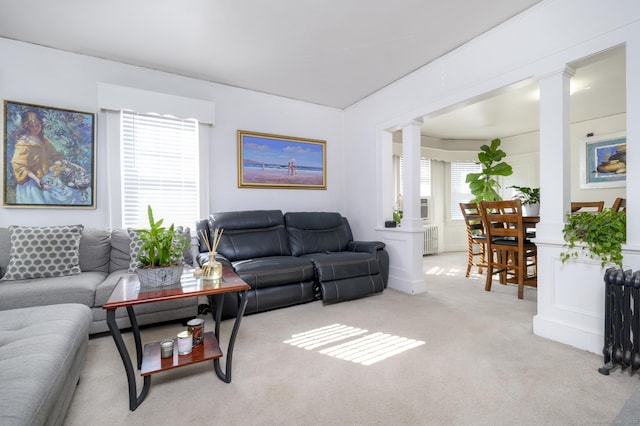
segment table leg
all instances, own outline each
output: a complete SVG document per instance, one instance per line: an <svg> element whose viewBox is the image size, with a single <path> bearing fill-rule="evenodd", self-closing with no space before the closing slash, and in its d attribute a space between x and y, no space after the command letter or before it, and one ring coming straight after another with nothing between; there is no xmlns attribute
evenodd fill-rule
<svg viewBox="0 0 640 426"><path fill-rule="evenodd" d="M110 330L116 346L122 359L127 377L129 394L129 401L130 411L134 411L144 400L148 392L150 385L150 375L144 376L143 387L139 396L137 395L136 380L132 362L115 319L115 309L108 309L106 314L107 318L107 323ZM140 368L142 357L142 352L140 347L140 337L138 328L133 309L128 307L128 312L130 319L133 317L132 325L138 358L138 368Z"/></svg>
<svg viewBox="0 0 640 426"><path fill-rule="evenodd" d="M138 326L136 317L132 306L126 307L132 330L136 349L137 365L138 370L140 370L142 366L142 359L143 355L140 335L140 331Z"/></svg>
<svg viewBox="0 0 640 426"><path fill-rule="evenodd" d="M220 358L214 359L214 368L217 375L220 379L227 383L231 383L232 356L236 337L247 303L247 291L242 291L237 293L238 301L238 309L231 335L230 335L228 347L226 354L226 364L224 373L220 368ZM220 343L219 330L221 319L224 295L220 294L221 295L208 296L210 305L215 307L215 314L212 310L212 316L214 316L215 326L215 334L216 338Z"/></svg>

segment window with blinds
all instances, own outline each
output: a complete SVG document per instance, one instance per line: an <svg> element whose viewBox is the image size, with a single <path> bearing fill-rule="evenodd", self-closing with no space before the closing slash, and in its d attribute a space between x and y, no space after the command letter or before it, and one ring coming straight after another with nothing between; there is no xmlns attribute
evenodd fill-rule
<svg viewBox="0 0 640 426"><path fill-rule="evenodd" d="M199 217L199 163L198 159L199 147L198 122L194 120L184 120L171 117L151 114L140 114L129 111L121 111L122 214L123 227L144 228L148 227L147 205L152 205L155 220L164 219L163 225L168 226L172 223L193 228L195 220Z"/></svg>
<svg viewBox="0 0 640 426"><path fill-rule="evenodd" d="M451 220L464 220L458 203L464 202L465 203L471 200L473 197L469 188L469 184L465 182L468 173L478 173L482 171L482 167L479 163L465 162L453 162L450 164L451 168L451 174L450 178L451 186L451 192L450 197L451 201L450 210Z"/></svg>
<svg viewBox="0 0 640 426"><path fill-rule="evenodd" d="M431 196L431 180L430 159L421 157L420 162L420 197L426 197ZM396 185L396 200L400 199L397 195L402 193L403 181L403 156L394 156L394 170Z"/></svg>

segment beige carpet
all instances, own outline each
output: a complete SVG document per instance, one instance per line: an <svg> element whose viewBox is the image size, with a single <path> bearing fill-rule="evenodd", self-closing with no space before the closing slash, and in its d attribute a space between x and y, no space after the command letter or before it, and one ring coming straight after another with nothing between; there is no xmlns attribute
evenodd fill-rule
<svg viewBox="0 0 640 426"><path fill-rule="evenodd" d="M154 375L148 397L134 413L129 411L125 372L110 334L90 339L88 358L66 420L66 425L184 425L188 424L263 425L569 425L610 424L639 382L638 376L617 370L607 377L597 373L603 357L532 335L532 318L536 311L536 289L525 289L525 300L516 300L516 287L494 284L493 292L484 292L484 276L464 277L465 254L457 253L425 257L424 265L427 293L412 296L389 289L379 296L327 306L317 302L244 317L236 345L231 384L218 380L209 362ZM142 329L143 340L152 341L174 336L183 328L179 323ZM332 326L332 332L351 332L353 336L332 342L321 340L322 334L315 335L317 346L302 338L306 332ZM370 355L376 345L384 347L385 360ZM223 323L224 336L228 336L231 321ZM131 333L125 333L125 340L132 345ZM211 330L210 317L206 325Z"/></svg>

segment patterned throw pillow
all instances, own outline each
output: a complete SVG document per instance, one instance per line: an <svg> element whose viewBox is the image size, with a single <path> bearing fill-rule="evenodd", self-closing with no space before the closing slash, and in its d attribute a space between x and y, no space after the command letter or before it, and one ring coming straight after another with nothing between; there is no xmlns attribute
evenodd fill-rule
<svg viewBox="0 0 640 426"><path fill-rule="evenodd" d="M35 227L9 226L9 231L11 244L9 264L2 280L18 280L35 278L64 276L77 274L81 272L79 264L79 245L84 227L80 225L69 225L69 226Z"/></svg>
<svg viewBox="0 0 640 426"><path fill-rule="evenodd" d="M135 273L136 269L142 266L142 264L137 258L137 256L142 244L140 237L140 233L131 228L126 229L130 239L130 261L128 271L130 273Z"/></svg>

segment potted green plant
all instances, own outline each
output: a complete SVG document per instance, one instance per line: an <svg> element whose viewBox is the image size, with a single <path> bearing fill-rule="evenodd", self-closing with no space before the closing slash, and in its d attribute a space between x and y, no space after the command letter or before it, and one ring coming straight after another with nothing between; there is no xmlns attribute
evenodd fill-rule
<svg viewBox="0 0 640 426"><path fill-rule="evenodd" d="M516 193L513 198L521 200L523 207L523 215L528 216L539 216L540 198L540 188L535 188L520 186L516 186L514 185L510 187L516 190Z"/></svg>
<svg viewBox="0 0 640 426"><path fill-rule="evenodd" d="M186 238L176 231L173 224L167 228L162 226L163 218L155 222L150 204L147 209L150 228L136 230L142 243L137 255L137 258L143 266L136 269L141 285L152 287L171 285L179 282L183 270L182 253L188 242Z"/></svg>
<svg viewBox="0 0 640 426"><path fill-rule="evenodd" d="M580 252L585 252L591 259L600 258L602 268L608 263L612 263L622 268L622 245L626 240L626 213L622 211L616 212L608 207L599 213L584 212L573 215L567 212L565 225L563 229L565 251L560 254L563 263L573 257L577 257Z"/></svg>
<svg viewBox="0 0 640 426"><path fill-rule="evenodd" d="M497 176L508 176L513 173L512 166L501 160L507 155L503 150L499 149L501 142L499 138L492 140L490 145L482 145L478 154L478 158L483 170L479 173L468 173L465 180L469 185L470 190L474 197L470 202L476 203L482 201L498 201L503 199L498 192L500 185Z"/></svg>

